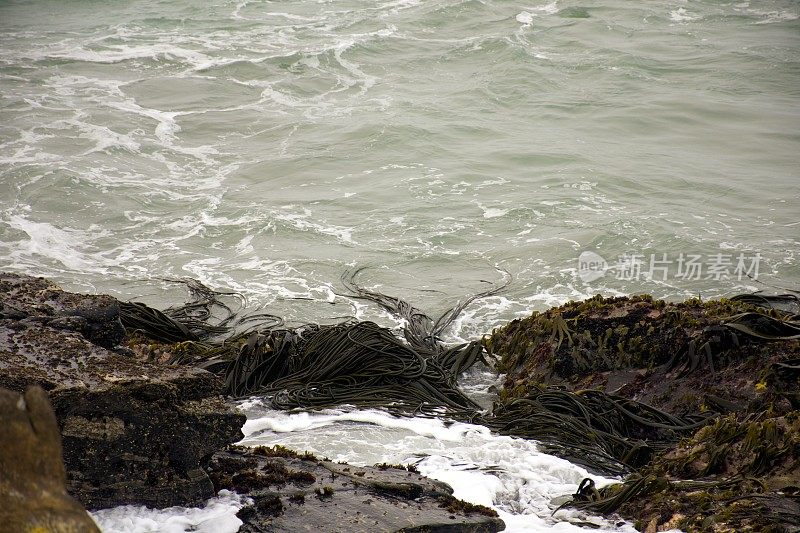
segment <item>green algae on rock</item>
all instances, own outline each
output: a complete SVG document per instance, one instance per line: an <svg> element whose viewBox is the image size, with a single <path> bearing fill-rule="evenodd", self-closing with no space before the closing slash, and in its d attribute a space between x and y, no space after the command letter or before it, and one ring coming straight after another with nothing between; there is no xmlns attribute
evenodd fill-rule
<svg viewBox="0 0 800 533"><path fill-rule="evenodd" d="M582 302L570 302L560 307L513 321L483 340L487 349L499 358L499 370L507 374L500 400L524 396L526 390L535 385L563 385L573 390L596 389L644 402L677 415L730 411L777 402L785 409L799 406L797 392L783 377L793 361L800 356L796 339L791 333L770 342L739 330L743 319L756 329L770 329L776 322L788 328L798 328L792 313L764 307L736 298L705 302L695 299L679 303L669 303L646 296L604 298L599 295Z"/></svg>
<svg viewBox="0 0 800 533"><path fill-rule="evenodd" d="M606 513L617 512L624 516L635 518L638 526L649 525L676 527L688 531L720 531L788 533L797 531L800 523L800 486L800 412L792 411L783 416L741 421L733 414L718 419L675 447L664 452L623 482L600 489L596 494L576 493L571 506L595 512Z"/></svg>

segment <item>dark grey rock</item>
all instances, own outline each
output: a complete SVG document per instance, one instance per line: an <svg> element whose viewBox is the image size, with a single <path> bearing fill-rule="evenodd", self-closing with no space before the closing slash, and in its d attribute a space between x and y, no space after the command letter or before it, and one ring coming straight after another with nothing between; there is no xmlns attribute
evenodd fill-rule
<svg viewBox="0 0 800 533"><path fill-rule="evenodd" d="M331 532L365 533L386 532L460 532L491 533L504 530L504 524L490 509L472 506L452 497L452 489L446 484L425 478L417 473L395 468L358 467L307 457L283 457L271 455L270 448L247 449L237 447L215 454L210 467L210 474L218 489L232 489L253 499L253 504L241 509L238 515L244 522L238 533L273 532Z"/></svg>
<svg viewBox="0 0 800 533"><path fill-rule="evenodd" d="M109 295L84 295L65 292L46 279L7 273L0 273L0 319L26 320L59 329L78 331L92 343L108 348L115 346L123 339L125 332L120 319L120 303Z"/></svg>

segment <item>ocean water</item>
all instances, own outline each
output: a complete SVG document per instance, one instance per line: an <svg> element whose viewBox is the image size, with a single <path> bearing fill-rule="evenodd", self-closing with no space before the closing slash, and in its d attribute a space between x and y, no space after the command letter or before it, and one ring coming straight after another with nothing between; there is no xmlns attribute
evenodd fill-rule
<svg viewBox="0 0 800 533"><path fill-rule="evenodd" d="M646 292L665 298L712 297L768 287L797 288L800 283L800 156L800 8L795 0L689 1L336 0L226 1L175 0L115 2L0 1L0 265L1 269L49 276L68 289L111 294L164 306L184 299L182 288L163 278L194 277L213 287L241 291L251 305L296 321L333 321L349 315L393 324L384 313L341 295L340 275L349 267L368 266L359 281L406 299L433 314L509 275L513 281L503 294L472 303L448 335L451 340L472 339L519 315L600 292L607 295ZM528 474L488 492L501 512L545 516L544 507L520 507L510 487ZM311 445L316 430L290 431L297 446ZM208 507L223 512L239 500L229 494ZM490 466L467 452L457 460ZM562 478L575 486L574 467Z"/></svg>

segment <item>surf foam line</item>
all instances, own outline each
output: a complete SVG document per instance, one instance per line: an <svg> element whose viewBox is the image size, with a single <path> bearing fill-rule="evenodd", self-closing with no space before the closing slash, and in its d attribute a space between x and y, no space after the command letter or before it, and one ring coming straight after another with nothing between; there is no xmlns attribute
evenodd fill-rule
<svg viewBox="0 0 800 533"><path fill-rule="evenodd" d="M243 522L236 516L236 512L246 504L248 499L226 490L221 490L217 496L206 501L203 507L192 508L174 507L159 510L145 507L129 505L95 511L90 514L104 533L181 533L185 532L204 533L236 533Z"/></svg>
<svg viewBox="0 0 800 533"><path fill-rule="evenodd" d="M573 494L588 473L585 469L566 460L541 452L536 441L498 435L485 426L418 417L397 417L381 410L337 409L298 413L272 410L266 400L253 398L239 404L249 417L243 429L245 437L239 444L250 446L279 444L299 452L307 451L358 466L366 466L379 463L414 465L425 476L448 483L454 490L454 497L494 508L506 524L506 531L515 533L553 531L575 532L586 531L580 525L595 527L600 531L636 532L631 524L609 520L572 510L560 510L553 516L553 511L565 496ZM615 482L612 478L594 477L597 483L602 486Z"/></svg>

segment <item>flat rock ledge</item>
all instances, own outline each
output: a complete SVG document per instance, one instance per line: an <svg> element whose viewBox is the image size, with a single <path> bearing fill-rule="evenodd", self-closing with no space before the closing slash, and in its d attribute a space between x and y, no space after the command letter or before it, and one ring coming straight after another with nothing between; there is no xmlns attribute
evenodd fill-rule
<svg viewBox="0 0 800 533"><path fill-rule="evenodd" d="M252 503L239 510L238 517L245 522L238 533L273 532L288 533L314 531L359 533L390 532L417 532L436 533L457 532L492 533L504 530L505 526L493 509L460 501L452 496L452 489L447 484L426 478L399 465L378 465L374 467L360 467L328 461L309 454L298 454L280 446L248 448L234 446L215 455L210 466L210 474L217 489L229 489L252 498Z"/></svg>
<svg viewBox="0 0 800 533"><path fill-rule="evenodd" d="M63 291L45 279L0 273L0 386L21 393L30 386L39 385L48 392L61 430L68 491L89 510L127 504L162 507L197 504L214 495L213 484L203 469L214 452L242 438L240 429L245 419L219 396L220 382L210 373L196 368L159 365L138 360L123 350L113 351L126 335L119 318L119 303L112 297L73 294Z"/></svg>

